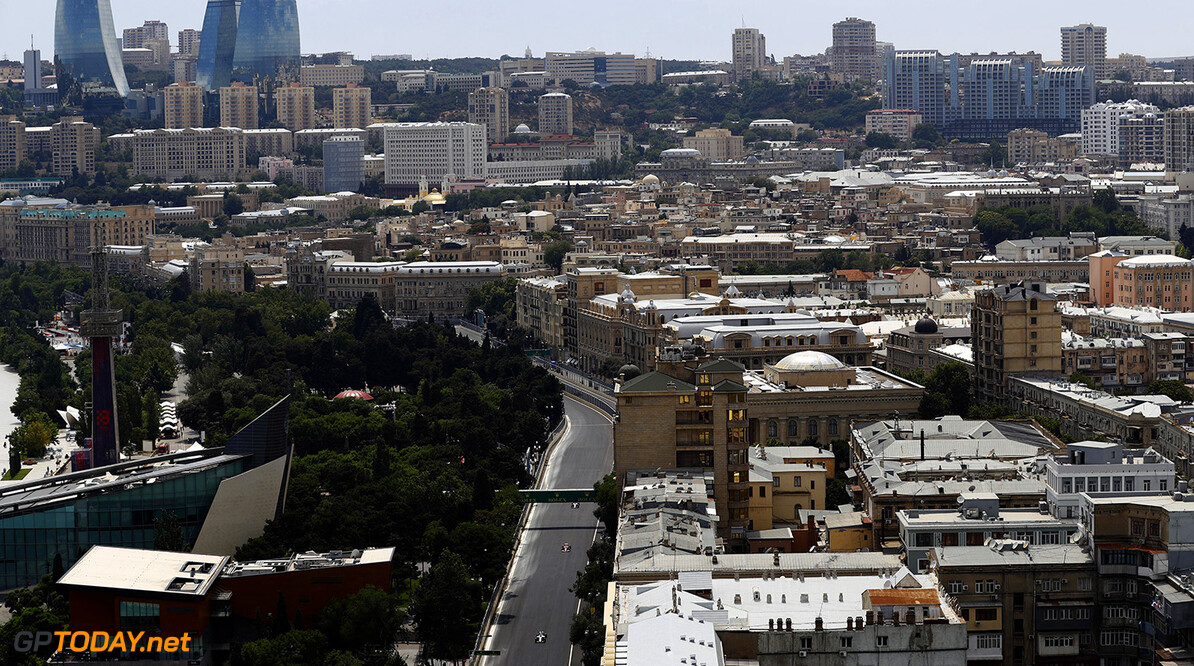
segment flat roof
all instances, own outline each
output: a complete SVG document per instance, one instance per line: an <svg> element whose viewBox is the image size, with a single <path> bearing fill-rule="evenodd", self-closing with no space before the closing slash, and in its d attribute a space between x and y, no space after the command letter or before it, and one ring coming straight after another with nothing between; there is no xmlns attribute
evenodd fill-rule
<svg viewBox="0 0 1194 666"><path fill-rule="evenodd" d="M124 592L136 592L201 597L206 595L230 558L226 556L217 556L104 546L94 546L60 579L59 584L70 587L108 589Z"/></svg>

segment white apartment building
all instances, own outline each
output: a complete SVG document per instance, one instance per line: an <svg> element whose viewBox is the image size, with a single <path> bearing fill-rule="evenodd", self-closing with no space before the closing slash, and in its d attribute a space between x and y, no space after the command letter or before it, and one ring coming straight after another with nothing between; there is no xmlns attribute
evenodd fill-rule
<svg viewBox="0 0 1194 666"><path fill-rule="evenodd" d="M594 161L590 159L556 159L554 160L512 160L488 162L484 166L484 177L489 180L502 182L511 185L520 184L524 185L545 181L563 180L566 169L570 168L574 173L582 171Z"/></svg>
<svg viewBox="0 0 1194 666"><path fill-rule="evenodd" d="M877 132L887 134L899 140L904 141L910 140L912 132L916 126L923 123L923 115L918 111L910 109L879 109L866 113L866 133Z"/></svg>
<svg viewBox="0 0 1194 666"><path fill-rule="evenodd" d="M1106 45L1107 31L1106 27L1089 24L1061 27L1061 48L1062 64L1068 66L1087 66L1093 68L1098 79L1102 79L1107 76L1106 67Z"/></svg>
<svg viewBox="0 0 1194 666"><path fill-rule="evenodd" d="M750 78L752 72L763 67L767 62L765 36L756 28L743 28L735 29L732 39L732 73L736 79Z"/></svg>
<svg viewBox="0 0 1194 666"><path fill-rule="evenodd" d="M1120 119L1124 117L1128 118L1143 117L1149 114L1160 114L1159 110L1156 106L1132 99L1126 102L1116 103L1110 101L1097 103L1083 110L1081 118L1082 138L1082 153L1089 155L1120 155Z"/></svg>
<svg viewBox="0 0 1194 666"><path fill-rule="evenodd" d="M596 83L601 86L618 85L634 85L637 81L635 58L634 54L609 53L593 50L572 53L556 52L547 52L545 59L545 66L547 77L557 82L571 80L582 86L586 86Z"/></svg>
<svg viewBox="0 0 1194 666"><path fill-rule="evenodd" d="M423 179L437 183L450 174L463 179L484 178L487 149L485 127L477 124L457 122L390 123L383 125L385 149L385 181L387 185L416 185Z"/></svg>
<svg viewBox="0 0 1194 666"><path fill-rule="evenodd" d="M1164 494L1175 489L1175 464L1151 448L1146 450L1134 449L1125 450L1122 444L1115 442L1084 441L1069 444L1064 457L1050 457L1046 463L1046 500L1051 514L1056 518L1078 518L1079 494L1084 493L1091 496L1109 496L1122 493L1149 493Z"/></svg>

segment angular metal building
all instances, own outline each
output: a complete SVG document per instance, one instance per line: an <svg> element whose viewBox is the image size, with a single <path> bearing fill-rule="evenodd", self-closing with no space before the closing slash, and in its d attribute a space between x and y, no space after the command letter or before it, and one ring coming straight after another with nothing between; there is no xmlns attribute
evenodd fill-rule
<svg viewBox="0 0 1194 666"><path fill-rule="evenodd" d="M240 10L234 61L235 78L251 79L255 75L264 77L277 78L279 71L288 72L297 80L300 57L300 30L296 0L242 0Z"/></svg>
<svg viewBox="0 0 1194 666"><path fill-rule="evenodd" d="M112 86L122 97L128 95L129 89L123 66L122 52L116 37L112 15L110 0L57 0L55 38L55 56L67 72L80 81L93 82Z"/></svg>
<svg viewBox="0 0 1194 666"><path fill-rule="evenodd" d="M230 84L236 46L241 0L208 0L201 36L197 65L196 83L211 93Z"/></svg>

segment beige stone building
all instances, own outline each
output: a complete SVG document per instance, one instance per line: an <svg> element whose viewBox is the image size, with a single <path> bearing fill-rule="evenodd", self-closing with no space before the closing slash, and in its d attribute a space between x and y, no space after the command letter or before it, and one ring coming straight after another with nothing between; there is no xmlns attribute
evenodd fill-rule
<svg viewBox="0 0 1194 666"><path fill-rule="evenodd" d="M371 123L371 89L367 87L359 87L353 84L343 88L338 88L333 91L333 123L335 128L367 128Z"/></svg>
<svg viewBox="0 0 1194 666"><path fill-rule="evenodd" d="M276 92L276 105L278 122L288 130L295 131L316 128L314 88L293 83L289 86L279 88Z"/></svg>
<svg viewBox="0 0 1194 666"><path fill-rule="evenodd" d="M761 68L767 64L766 44L765 37L757 28L736 28L732 37L732 72L736 79L749 79L754 71Z"/></svg>
<svg viewBox="0 0 1194 666"><path fill-rule="evenodd" d="M27 156L25 132L26 124L13 116L0 116L0 172L16 169Z"/></svg>
<svg viewBox="0 0 1194 666"><path fill-rule="evenodd" d="M538 129L540 134L545 136L558 135L573 135L573 99L569 94L556 92L543 95L538 100Z"/></svg>
<svg viewBox="0 0 1194 666"><path fill-rule="evenodd" d="M704 158L714 161L721 162L741 159L745 154L743 137L734 135L728 129L713 128L697 131L694 136L683 138L683 148L699 150Z"/></svg>
<svg viewBox="0 0 1194 666"><path fill-rule="evenodd" d="M244 292L245 272L244 251L236 246L216 245L202 245L195 248L190 263L188 274L193 291L217 291L236 294Z"/></svg>
<svg viewBox="0 0 1194 666"><path fill-rule="evenodd" d="M469 93L468 100L468 107L469 123L483 125L486 131L487 142L494 143L503 141L510 132L509 105L509 94L505 89L494 87L488 88L479 88Z"/></svg>
<svg viewBox="0 0 1194 666"><path fill-rule="evenodd" d="M1014 164L1039 164L1053 162L1067 162L1076 158L1081 150L1081 135L1068 135L1052 138L1047 132L1031 129L1016 129L1007 134L1007 148L1009 161Z"/></svg>
<svg viewBox="0 0 1194 666"><path fill-rule="evenodd" d="M256 86L246 85L240 82L235 82L229 86L223 87L219 89L220 109L220 126L225 127L233 127L247 130L259 128L258 100L258 90Z"/></svg>
<svg viewBox="0 0 1194 666"><path fill-rule="evenodd" d="M300 67L300 81L301 86L322 87L342 87L352 84L360 84L364 79L364 66L351 64L320 64Z"/></svg>
<svg viewBox="0 0 1194 666"><path fill-rule="evenodd" d="M828 508L825 503L826 484L834 475L835 458L831 451L813 446L769 446L761 444L749 449L750 480L748 494L750 502L748 529L753 530L768 530L780 525L795 525L800 523L799 512L804 509L815 510Z"/></svg>
<svg viewBox="0 0 1194 666"><path fill-rule="evenodd" d="M203 128L203 88L193 83L184 82L173 84L164 88L164 106L165 128L170 129Z"/></svg>
<svg viewBox="0 0 1194 666"><path fill-rule="evenodd" d="M916 126L923 123L923 116L919 111L908 109L877 109L867 113L865 122L867 134L874 132L887 134L901 141L907 141L911 139L912 132Z"/></svg>
<svg viewBox="0 0 1194 666"><path fill-rule="evenodd" d="M532 332L542 345L559 353L564 347L563 323L565 306L567 302L567 281L556 277L541 277L520 280L516 290L516 318L519 324Z"/></svg>
<svg viewBox="0 0 1194 666"><path fill-rule="evenodd" d="M62 117L60 121L52 126L51 134L52 152L52 173L66 177L76 172L90 175L95 173L95 154L100 142L100 130L92 124L83 121L82 117Z"/></svg>
<svg viewBox="0 0 1194 666"><path fill-rule="evenodd" d="M102 206L69 206L64 208L38 207L20 207L10 219L7 215L3 220L3 247L0 256L8 262L30 262L43 261L60 265L90 266L90 248L99 245L132 246L143 245L146 238L154 232L155 219L154 208L147 206L112 207Z"/></svg>
<svg viewBox="0 0 1194 666"><path fill-rule="evenodd" d="M1059 375L1063 370L1062 363L1061 314L1057 307L1057 298L1046 291L1042 283L1024 283L1005 285L976 294L972 320L976 399L1002 401L1008 398L1009 379L1014 376L1040 376Z"/></svg>
<svg viewBox="0 0 1194 666"><path fill-rule="evenodd" d="M134 172L154 178L173 180L184 178L198 178L212 180L235 179L246 167L246 144L243 132L235 128L191 128L180 129L139 130L135 132L133 150Z"/></svg>

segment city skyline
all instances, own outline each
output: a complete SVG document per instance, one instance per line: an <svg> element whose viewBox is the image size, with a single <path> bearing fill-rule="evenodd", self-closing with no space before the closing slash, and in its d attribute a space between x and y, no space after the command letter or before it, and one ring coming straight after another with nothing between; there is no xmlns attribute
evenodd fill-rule
<svg viewBox="0 0 1194 666"><path fill-rule="evenodd" d="M897 49L936 49L946 52L1036 51L1048 59L1060 58L1059 27L1089 22L1108 27L1108 57L1124 52L1159 58L1192 55L1180 23L1157 23L1151 14L1125 14L1110 2L1091 2L1075 13L1070 6L1045 6L1020 0L1001 6L1001 12L985 17L980 31L949 3L935 1L912 17L897 6L871 1L851 3L843 7L798 7L770 1L753 5L750 12L704 0L667 0L648 9L660 15L628 23L624 14L615 10L592 15L578 7L553 5L551 18L543 17L543 2L515 0L501 16L484 12L475 0L451 0L436 10L415 6L402 15L390 5L371 0L354 3L354 10L393 15L407 27L396 31L392 20L360 22L344 12L342 4L328 0L298 0L299 13L308 29L303 34L304 53L350 50L363 59L373 54L411 53L416 59L432 58L520 56L528 45L536 56L549 50L570 51L591 47L609 52L620 51L669 59L729 61L732 29L743 26L759 28L767 36L769 54L777 56L823 52L830 44L832 23L853 15L876 23L878 40L893 42ZM169 23L172 43L180 29L202 27L206 2L198 1L165 5L147 0L115 0L112 7L117 32L153 19ZM0 24L0 53L17 61L32 36L48 58L53 51L53 4L24 20ZM442 30L445 15L454 17L453 32L466 38L445 40ZM1024 22L1025 11L1034 19Z"/></svg>

